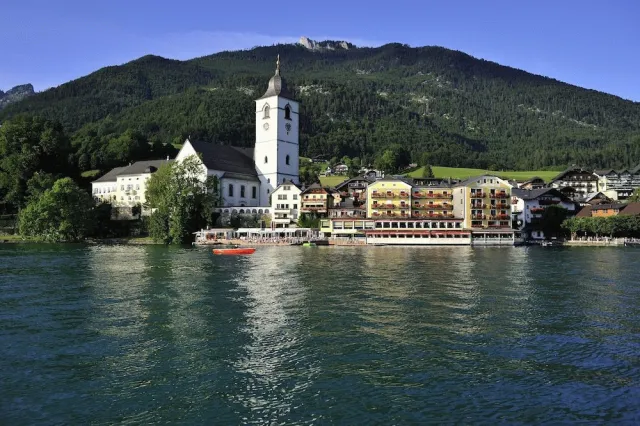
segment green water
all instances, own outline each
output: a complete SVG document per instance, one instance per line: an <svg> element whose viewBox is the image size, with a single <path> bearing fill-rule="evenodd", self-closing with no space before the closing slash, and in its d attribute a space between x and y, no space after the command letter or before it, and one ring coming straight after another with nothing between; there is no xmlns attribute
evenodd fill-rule
<svg viewBox="0 0 640 426"><path fill-rule="evenodd" d="M620 248L452 248L261 247L250 257L214 257L209 250L156 247L0 245L0 424L285 424L550 423L581 421L612 424L640 422L640 250Z"/></svg>

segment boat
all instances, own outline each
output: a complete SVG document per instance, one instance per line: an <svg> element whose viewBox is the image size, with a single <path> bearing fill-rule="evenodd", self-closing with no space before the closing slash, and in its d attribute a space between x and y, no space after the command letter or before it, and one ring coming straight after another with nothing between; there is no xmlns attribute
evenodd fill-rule
<svg viewBox="0 0 640 426"><path fill-rule="evenodd" d="M314 242L304 242L303 245L305 247L315 247L318 245Z"/></svg>
<svg viewBox="0 0 640 426"><path fill-rule="evenodd" d="M212 250L214 255L249 255L254 253L256 249L247 247L245 248L238 248L218 249L214 249Z"/></svg>

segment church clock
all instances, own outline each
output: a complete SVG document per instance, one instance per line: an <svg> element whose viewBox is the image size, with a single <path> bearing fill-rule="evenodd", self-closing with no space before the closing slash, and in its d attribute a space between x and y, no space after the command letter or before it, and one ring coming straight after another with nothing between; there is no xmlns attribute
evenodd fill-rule
<svg viewBox="0 0 640 426"><path fill-rule="evenodd" d="M269 128L269 123L264 123L263 126L264 130L268 130Z"/></svg>
<svg viewBox="0 0 640 426"><path fill-rule="evenodd" d="M290 123L286 123L285 126L285 128L287 132L287 134L290 132L291 128L292 127Z"/></svg>

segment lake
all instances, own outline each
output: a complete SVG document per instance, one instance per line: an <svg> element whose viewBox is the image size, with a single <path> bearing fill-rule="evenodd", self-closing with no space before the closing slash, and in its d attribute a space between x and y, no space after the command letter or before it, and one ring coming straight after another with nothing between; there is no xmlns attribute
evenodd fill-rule
<svg viewBox="0 0 640 426"><path fill-rule="evenodd" d="M447 247L259 247L254 255L245 257L214 257L208 249L146 246L0 245L0 424L267 424L548 423L582 421L600 423L640 423L640 250L631 248Z"/></svg>

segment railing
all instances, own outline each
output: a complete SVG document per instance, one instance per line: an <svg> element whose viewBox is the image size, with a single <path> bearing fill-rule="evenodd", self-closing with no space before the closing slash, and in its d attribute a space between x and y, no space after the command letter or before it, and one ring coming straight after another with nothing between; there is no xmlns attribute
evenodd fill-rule
<svg viewBox="0 0 640 426"><path fill-rule="evenodd" d="M487 208L487 204L476 203L472 203L471 206L474 209L485 209Z"/></svg>
<svg viewBox="0 0 640 426"><path fill-rule="evenodd" d="M472 191L471 196L471 198L484 198L486 194L481 192L477 192L473 193Z"/></svg>
<svg viewBox="0 0 640 426"><path fill-rule="evenodd" d="M490 209L501 210L505 210L510 209L510 205L506 204L498 204L494 205L490 205Z"/></svg>
<svg viewBox="0 0 640 426"><path fill-rule="evenodd" d="M412 217L418 218L433 219L453 219L456 217L452 214L425 214L418 212L413 211L415 212L412 213Z"/></svg>
<svg viewBox="0 0 640 426"><path fill-rule="evenodd" d="M472 219L475 220L484 220L486 219L486 215L472 215Z"/></svg>
<svg viewBox="0 0 640 426"><path fill-rule="evenodd" d="M302 207L301 210L304 211L321 211L326 210L326 207Z"/></svg>
<svg viewBox="0 0 640 426"><path fill-rule="evenodd" d="M544 199L539 199L538 202L541 205L555 205L560 203L560 200Z"/></svg>
<svg viewBox="0 0 640 426"><path fill-rule="evenodd" d="M509 198L510 197L509 194L505 193L493 193L495 194L490 194L490 198L495 199Z"/></svg>
<svg viewBox="0 0 640 426"><path fill-rule="evenodd" d="M534 214L543 213L545 209L543 208L533 208L529 211Z"/></svg>

